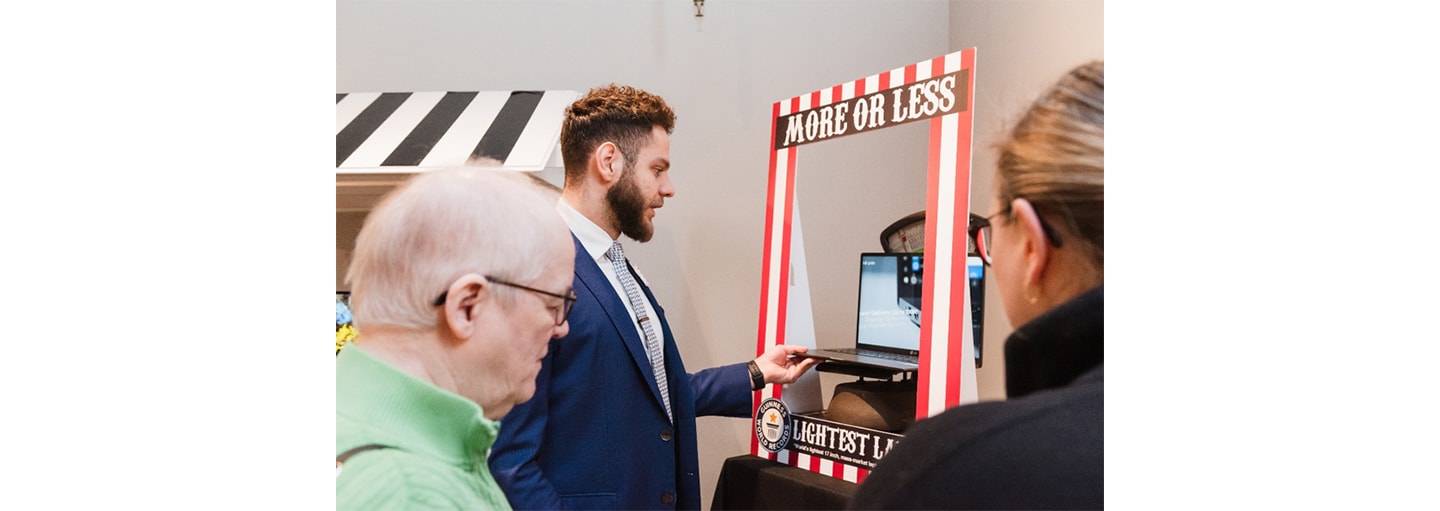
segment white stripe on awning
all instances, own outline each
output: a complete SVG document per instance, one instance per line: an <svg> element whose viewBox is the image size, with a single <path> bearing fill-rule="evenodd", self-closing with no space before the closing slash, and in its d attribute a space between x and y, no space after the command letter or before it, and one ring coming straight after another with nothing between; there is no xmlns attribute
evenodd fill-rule
<svg viewBox="0 0 1440 511"><path fill-rule="evenodd" d="M557 146L565 108L576 99L576 95L545 94L535 108L536 115L531 117L538 122L529 122L513 147L510 158L506 160L506 165L513 165L518 168L528 168L543 169L549 160L551 150ZM540 117L542 113L547 117Z"/></svg>
<svg viewBox="0 0 1440 511"><path fill-rule="evenodd" d="M347 95L338 102L336 106L337 118L336 130L337 134L341 131L357 116L378 97L381 93L355 93Z"/></svg>
<svg viewBox="0 0 1440 511"><path fill-rule="evenodd" d="M421 164L426 167L438 167L465 162L510 96L509 91L485 91L479 93L469 106L459 117Z"/></svg>

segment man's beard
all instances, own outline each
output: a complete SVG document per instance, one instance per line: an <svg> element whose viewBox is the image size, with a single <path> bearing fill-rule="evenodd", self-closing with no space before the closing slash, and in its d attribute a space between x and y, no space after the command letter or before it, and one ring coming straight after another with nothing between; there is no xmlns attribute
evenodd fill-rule
<svg viewBox="0 0 1440 511"><path fill-rule="evenodd" d="M653 226L645 217L645 213L649 208L646 200L636 183L634 168L626 168L619 182L607 192L606 197L608 204L618 223L621 233L639 242L647 242L653 237Z"/></svg>

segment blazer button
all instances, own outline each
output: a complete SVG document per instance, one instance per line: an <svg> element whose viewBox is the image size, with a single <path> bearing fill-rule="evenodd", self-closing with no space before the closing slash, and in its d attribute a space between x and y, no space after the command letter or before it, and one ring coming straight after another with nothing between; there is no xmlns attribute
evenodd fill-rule
<svg viewBox="0 0 1440 511"><path fill-rule="evenodd" d="M660 439L665 442L669 442L672 438L672 434L671 430L667 429L663 429L660 433Z"/></svg>
<svg viewBox="0 0 1440 511"><path fill-rule="evenodd" d="M674 503L675 499L674 494L667 492L662 494L661 499L661 503L666 505L670 505Z"/></svg>

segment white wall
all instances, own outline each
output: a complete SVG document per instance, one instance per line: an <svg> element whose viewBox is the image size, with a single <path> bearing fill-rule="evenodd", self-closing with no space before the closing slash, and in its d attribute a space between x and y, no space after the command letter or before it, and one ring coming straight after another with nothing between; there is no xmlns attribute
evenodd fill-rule
<svg viewBox="0 0 1440 511"><path fill-rule="evenodd" d="M678 113L671 154L677 195L658 213L654 241L626 249L665 307L687 367L693 370L751 359L756 346L771 110L775 101L977 45L975 212L989 211L989 146L1002 115L1021 108L1019 101L1074 64L1103 55L1102 1L1005 1L709 0L703 18L695 18L690 0L619 1L551 0L336 0L336 92L452 90L567 89L582 91L614 81L662 94ZM878 231L897 218L924 208L925 137L919 123L805 146L799 150L797 185L815 305L817 338L822 345L847 342L854 334L854 254L878 249ZM750 449L747 419L702 418L700 422L703 504L708 508L722 460ZM999 345L1010 331L999 308L992 306L987 318L986 365L979 373L981 399L1004 397Z"/></svg>

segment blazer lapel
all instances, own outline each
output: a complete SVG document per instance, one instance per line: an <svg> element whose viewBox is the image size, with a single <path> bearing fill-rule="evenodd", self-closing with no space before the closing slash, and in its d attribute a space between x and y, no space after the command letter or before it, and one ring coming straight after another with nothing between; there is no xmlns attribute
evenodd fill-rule
<svg viewBox="0 0 1440 511"><path fill-rule="evenodd" d="M629 304L622 300L598 265L597 261L591 258L578 239L572 235L576 249L576 280L591 294L596 297L596 301L605 312L621 338L621 342L629 353L632 361L646 377L655 405L663 411L663 406L655 376L648 357L643 339L630 317ZM649 291L632 272L632 276L642 288L653 304L655 302ZM657 335L662 335L661 325L655 324ZM650 311L650 316L659 319L658 311Z"/></svg>

